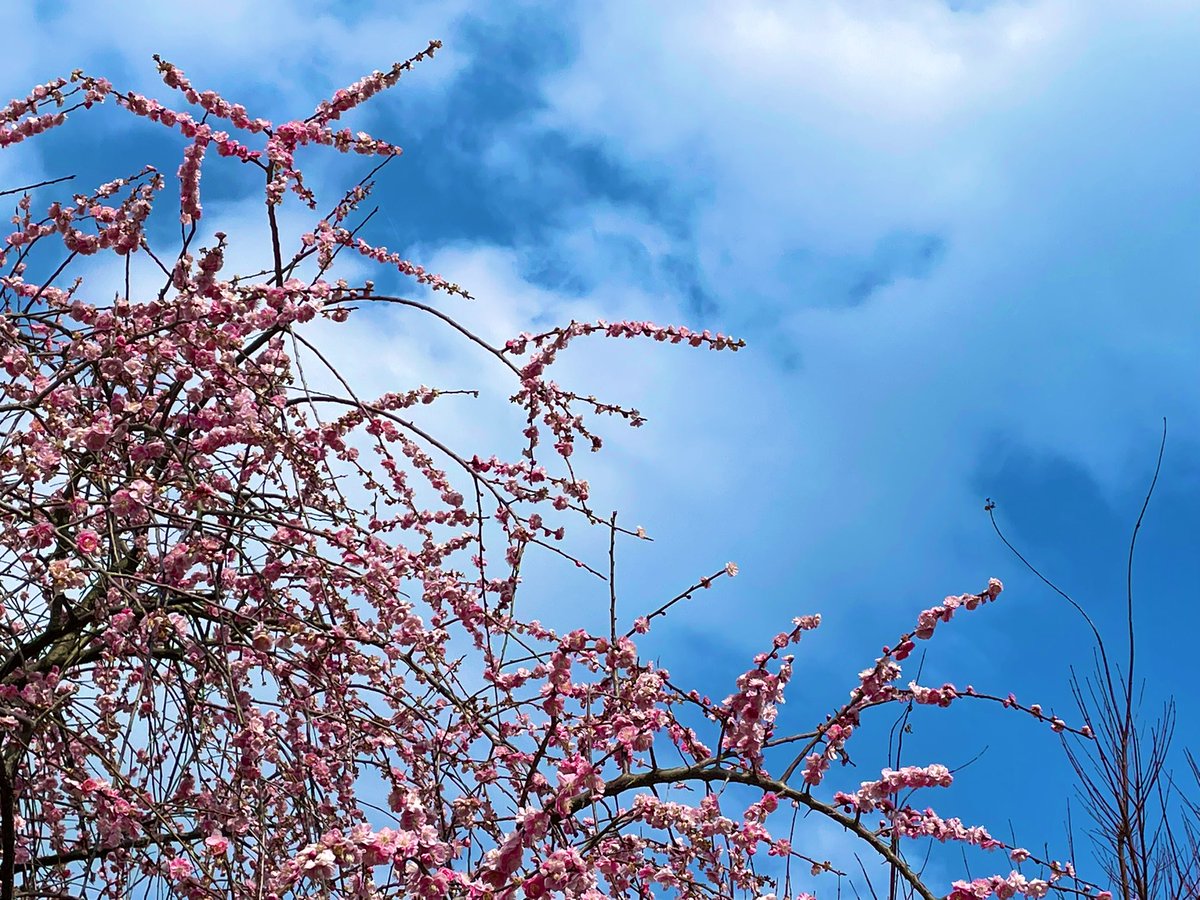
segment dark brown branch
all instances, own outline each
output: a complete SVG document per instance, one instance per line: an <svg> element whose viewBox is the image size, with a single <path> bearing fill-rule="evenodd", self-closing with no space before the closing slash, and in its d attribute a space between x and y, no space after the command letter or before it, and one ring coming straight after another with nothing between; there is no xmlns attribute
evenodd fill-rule
<svg viewBox="0 0 1200 900"><path fill-rule="evenodd" d="M56 184L74 179L76 175L69 175L54 179L46 180L36 183L0 191L0 196L4 196L27 192L38 188Z"/></svg>
<svg viewBox="0 0 1200 900"><path fill-rule="evenodd" d="M69 851L42 856L17 865L16 868L23 871L57 867L68 863L97 858L102 859L110 853L118 851L143 848L154 845L172 842L180 843L199 839L204 833L199 829L192 829L186 832L174 833L164 832L129 839L123 842L98 848L84 847Z"/></svg>
<svg viewBox="0 0 1200 900"><path fill-rule="evenodd" d="M15 800L12 779L6 752L0 759L0 855L0 900L13 900L15 875Z"/></svg>

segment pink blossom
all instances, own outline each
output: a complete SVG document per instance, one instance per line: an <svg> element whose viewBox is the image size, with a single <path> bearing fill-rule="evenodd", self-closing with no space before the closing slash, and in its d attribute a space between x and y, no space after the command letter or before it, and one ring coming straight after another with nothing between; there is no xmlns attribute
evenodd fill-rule
<svg viewBox="0 0 1200 900"><path fill-rule="evenodd" d="M50 546L54 542L55 532L54 526L47 522L43 521L33 526L25 531L24 536L29 545L36 548L42 548Z"/></svg>
<svg viewBox="0 0 1200 900"><path fill-rule="evenodd" d="M168 861L167 866L168 876L174 880L183 880L191 876L194 870L192 864L187 858L177 857Z"/></svg>
<svg viewBox="0 0 1200 900"><path fill-rule="evenodd" d="M95 531L88 529L84 529L77 532L75 540L76 548L82 553L86 555L93 555L99 550L100 544L99 536Z"/></svg>

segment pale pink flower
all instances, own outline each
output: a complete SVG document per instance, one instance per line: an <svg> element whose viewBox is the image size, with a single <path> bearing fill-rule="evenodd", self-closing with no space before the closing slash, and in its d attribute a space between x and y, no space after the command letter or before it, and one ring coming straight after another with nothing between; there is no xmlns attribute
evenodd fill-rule
<svg viewBox="0 0 1200 900"><path fill-rule="evenodd" d="M167 869L169 877L175 880L182 880L188 878L193 872L193 865L187 858L174 858L169 861L167 865Z"/></svg>

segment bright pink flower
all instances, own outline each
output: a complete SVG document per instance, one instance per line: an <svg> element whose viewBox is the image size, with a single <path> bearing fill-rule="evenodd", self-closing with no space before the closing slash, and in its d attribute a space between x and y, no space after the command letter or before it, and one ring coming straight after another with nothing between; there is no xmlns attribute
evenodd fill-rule
<svg viewBox="0 0 1200 900"><path fill-rule="evenodd" d="M100 544L100 540L99 535L94 531L89 529L85 529L78 532L75 539L76 548L82 553L86 555L93 555L99 550Z"/></svg>

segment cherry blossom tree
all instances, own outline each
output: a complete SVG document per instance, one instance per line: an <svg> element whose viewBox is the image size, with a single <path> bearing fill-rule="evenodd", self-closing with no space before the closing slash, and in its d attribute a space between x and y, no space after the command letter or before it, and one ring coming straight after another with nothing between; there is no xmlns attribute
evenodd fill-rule
<svg viewBox="0 0 1200 900"><path fill-rule="evenodd" d="M578 341L608 336L734 352L742 342L719 334L645 322L578 322L506 340L471 332L455 316L468 291L359 236L374 173L400 148L337 122L439 48L437 41L411 59L338 91L306 118L274 123L191 83L175 65L157 60L179 109L79 71L38 86L0 111L0 148L34 137L107 102L181 138L178 241L150 239L151 211L169 179L148 167L65 201L35 204L51 183L10 191L17 209L0 254L0 572L0 897L377 898L698 897L837 895L850 866L807 852L804 831L817 823L846 832L892 874L906 897L1105 896L1064 863L1045 859L910 800L953 781L944 765L901 766L839 791L828 782L864 718L880 706L992 701L1067 731L1067 723L1009 697L902 681L902 662L958 612L977 612L1001 595L998 580L930 607L849 684L849 699L805 731L777 721L796 646L821 620L805 614L772 638L714 702L639 654L638 640L684 599L738 573L732 562L629 620L619 616L612 584L616 543L645 537L596 511L575 450L600 450L599 420L643 424L639 412L555 383L551 368ZM326 363L317 332L385 305L432 321L490 360L525 422L512 458L485 455L427 427L424 407L461 392L411 385L368 397ZM203 231L202 173L214 155L260 174L270 242L260 270L229 274L223 265L232 237ZM607 581L608 630L557 632L520 611L522 564L532 552L559 557ZM997 876L929 886L903 848L922 838L992 850ZM376 168L323 211L296 160L319 146L369 158ZM424 286L418 300L338 277L339 260L358 256ZM115 299L97 297L76 273L84 256L106 260L126 279ZM292 246L276 218L285 202L312 211L312 228ZM606 534L608 565L587 560L566 532ZM157 278L154 290L135 289L134 267Z"/></svg>

